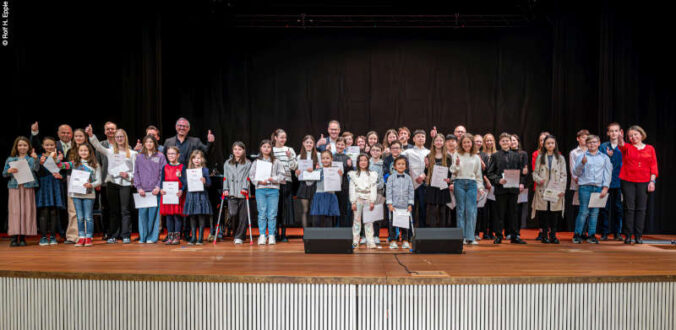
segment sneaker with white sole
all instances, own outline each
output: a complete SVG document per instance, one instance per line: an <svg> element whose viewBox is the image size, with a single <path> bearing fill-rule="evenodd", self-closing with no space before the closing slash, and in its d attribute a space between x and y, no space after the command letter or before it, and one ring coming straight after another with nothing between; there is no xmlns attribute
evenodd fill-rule
<svg viewBox="0 0 676 330"><path fill-rule="evenodd" d="M265 245L266 243L266 236L264 235L260 235L258 241L258 245Z"/></svg>
<svg viewBox="0 0 676 330"><path fill-rule="evenodd" d="M407 242L403 242L402 247L404 249L410 249L410 245L409 242L405 241Z"/></svg>
<svg viewBox="0 0 676 330"><path fill-rule="evenodd" d="M235 239L234 242L235 245L239 245L243 244L243 240L241 239Z"/></svg>
<svg viewBox="0 0 676 330"><path fill-rule="evenodd" d="M398 249L398 246L396 241L391 241L389 245L389 248L392 249Z"/></svg>
<svg viewBox="0 0 676 330"><path fill-rule="evenodd" d="M478 241L474 240L473 242L472 240L470 244L473 245L478 245L479 244Z"/></svg>
<svg viewBox="0 0 676 330"><path fill-rule="evenodd" d="M276 243L275 235L272 235L268 236L268 245L275 245Z"/></svg>
<svg viewBox="0 0 676 330"><path fill-rule="evenodd" d="M366 239L365 237L361 237L360 241L359 242L360 244L364 244L366 243Z"/></svg>

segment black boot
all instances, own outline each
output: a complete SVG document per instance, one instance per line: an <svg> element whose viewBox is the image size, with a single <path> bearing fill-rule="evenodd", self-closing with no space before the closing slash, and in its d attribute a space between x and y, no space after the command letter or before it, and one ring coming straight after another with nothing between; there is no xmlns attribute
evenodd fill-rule
<svg viewBox="0 0 676 330"><path fill-rule="evenodd" d="M552 244L558 244L560 243L558 239L557 238L555 233L550 233L549 242Z"/></svg>
<svg viewBox="0 0 676 330"><path fill-rule="evenodd" d="M286 227L282 227L281 232L281 237L280 241L283 242L288 242L288 239L286 235Z"/></svg>
<svg viewBox="0 0 676 330"><path fill-rule="evenodd" d="M10 242L10 247L15 247L19 246L18 243L18 237L17 235L13 235Z"/></svg>
<svg viewBox="0 0 676 330"><path fill-rule="evenodd" d="M638 244L643 244L642 238L641 235L635 235L635 243Z"/></svg>
<svg viewBox="0 0 676 330"><path fill-rule="evenodd" d="M174 234L170 232L167 235L163 241L165 244L166 245L171 245L172 243Z"/></svg>
<svg viewBox="0 0 676 330"><path fill-rule="evenodd" d="M25 240L25 235L20 235L19 238L19 246L26 246L27 244Z"/></svg>

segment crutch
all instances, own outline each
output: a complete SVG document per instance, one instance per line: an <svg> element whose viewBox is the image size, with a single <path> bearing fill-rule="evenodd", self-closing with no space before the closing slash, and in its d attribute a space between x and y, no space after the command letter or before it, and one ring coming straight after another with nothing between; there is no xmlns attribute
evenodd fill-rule
<svg viewBox="0 0 676 330"><path fill-rule="evenodd" d="M221 195L221 199L217 221L217 224L214 238L213 242L214 246L216 245L220 228L220 221L222 213L223 208L224 200L226 200L225 193L225 183L226 179L224 175L222 182L223 182L223 187Z"/></svg>
<svg viewBox="0 0 676 330"><path fill-rule="evenodd" d="M411 252L415 252L413 250L413 246L412 242L414 241L415 235L414 222L413 224L412 211L410 215L409 213L409 224L411 233L409 235L409 244L411 247L409 251Z"/></svg>
<svg viewBox="0 0 676 330"><path fill-rule="evenodd" d="M253 245L252 231L250 215L249 196L249 190L245 189L241 189L240 193L245 196L247 209L248 226L249 230L250 241L250 245ZM247 178L247 182L251 182L249 178Z"/></svg>

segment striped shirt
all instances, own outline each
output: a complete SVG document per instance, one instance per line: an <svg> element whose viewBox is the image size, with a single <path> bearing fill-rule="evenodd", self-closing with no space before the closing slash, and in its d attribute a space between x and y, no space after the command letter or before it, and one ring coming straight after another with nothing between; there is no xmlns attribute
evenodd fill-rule
<svg viewBox="0 0 676 330"><path fill-rule="evenodd" d="M273 153L275 158L280 161L284 169L284 176L286 182L292 182L292 173L297 167L296 155L294 149L289 147L285 146L280 148L273 147ZM290 151L290 156L287 156L287 151Z"/></svg>

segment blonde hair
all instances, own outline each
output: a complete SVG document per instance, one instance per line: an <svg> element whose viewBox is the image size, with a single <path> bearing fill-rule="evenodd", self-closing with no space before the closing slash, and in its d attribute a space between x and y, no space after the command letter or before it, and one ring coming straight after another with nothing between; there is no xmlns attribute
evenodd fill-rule
<svg viewBox="0 0 676 330"><path fill-rule="evenodd" d="M493 134L489 133L488 133L483 136L484 142L482 147L482 151L487 154L490 155L491 155L497 152L496 143L497 142ZM486 141L489 138L487 137L491 137L493 140L493 144L492 148L489 149L487 146Z"/></svg>
<svg viewBox="0 0 676 330"><path fill-rule="evenodd" d="M120 129L117 129L115 134L119 133L117 132L122 132L124 135L125 139L124 143L126 152L126 158L130 158L131 157L131 153L130 151L131 147L129 145L127 132L123 129L119 128ZM113 150L116 155L119 151L119 147L116 141L113 145Z"/></svg>
<svg viewBox="0 0 676 330"><path fill-rule="evenodd" d="M469 139L472 143L470 150L470 155L474 155L478 152L475 148L474 141L474 137L473 135L469 133L465 133L460 140L458 153L463 155L466 154L465 150L462 146L462 144L465 139Z"/></svg>
<svg viewBox="0 0 676 330"><path fill-rule="evenodd" d="M636 131L640 133L642 137L642 141L646 139L647 137L647 135L644 129L640 126L636 125L632 125L627 131L627 132L632 130Z"/></svg>
<svg viewBox="0 0 676 330"><path fill-rule="evenodd" d="M206 167L206 158L204 152L203 152L200 150L194 150L190 155L188 162L188 169L196 168L193 163L192 161L194 157L199 156L202 160L201 165L202 163L202 167Z"/></svg>
<svg viewBox="0 0 676 330"><path fill-rule="evenodd" d="M432 145L430 147L430 151L428 155L428 161L429 165L428 174L426 179L426 183L429 184L433 173L434 166L436 162L436 152L439 151L434 144L434 140L438 138L442 139L442 145L441 150L442 156L441 161L442 159L442 166L446 167L448 164L447 158L448 160L447 149L445 143L445 137L441 134L437 134L432 141Z"/></svg>

